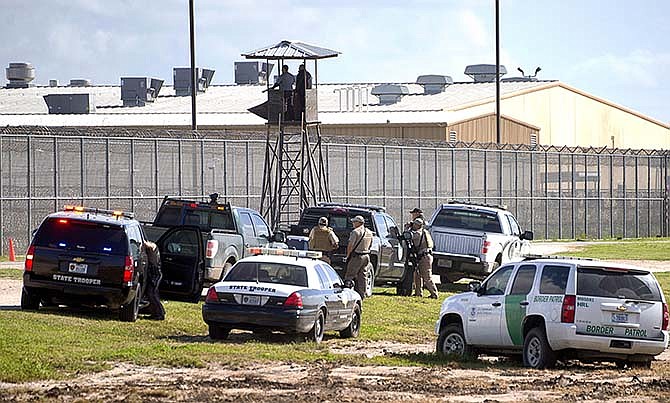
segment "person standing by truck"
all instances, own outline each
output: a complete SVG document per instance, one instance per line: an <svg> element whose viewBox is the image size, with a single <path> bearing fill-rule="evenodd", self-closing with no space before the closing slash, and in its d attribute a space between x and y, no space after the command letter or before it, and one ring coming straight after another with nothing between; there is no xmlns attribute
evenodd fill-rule
<svg viewBox="0 0 670 403"><path fill-rule="evenodd" d="M155 320L165 320L165 310L160 300L159 292L158 288L162 277L160 253L156 244L150 241L144 241L144 246L146 250L148 262L147 273L147 284L146 293L149 304L148 309L151 314L149 318Z"/></svg>
<svg viewBox="0 0 670 403"><path fill-rule="evenodd" d="M331 264L330 255L331 252L339 247L339 239L332 228L328 227L328 221L327 217L319 217L318 225L312 228L309 234L309 238L308 245L310 250L321 251L322 255L321 260Z"/></svg>
<svg viewBox="0 0 670 403"><path fill-rule="evenodd" d="M404 229L407 230L411 230L413 223L413 221L417 218L421 218L422 220L426 220L423 214L423 210L417 207L410 211L411 218L409 222L405 223Z"/></svg>
<svg viewBox="0 0 670 403"><path fill-rule="evenodd" d="M412 222L412 239L417 256L418 262L418 269L414 274L415 296L422 297L422 293L423 285L430 293L430 298L437 299L438 295L437 289L432 280L432 262L433 264L432 249L434 246L433 240L429 232L424 227L424 220L421 218L415 218Z"/></svg>
<svg viewBox="0 0 670 403"><path fill-rule="evenodd" d="M371 231L364 226L365 221L363 217L359 215L351 219L354 229L350 232L347 250L347 267L345 280L355 280L355 289L360 295L362 300L365 298L365 294L367 279L367 271L370 264L370 249L372 242L373 235Z"/></svg>

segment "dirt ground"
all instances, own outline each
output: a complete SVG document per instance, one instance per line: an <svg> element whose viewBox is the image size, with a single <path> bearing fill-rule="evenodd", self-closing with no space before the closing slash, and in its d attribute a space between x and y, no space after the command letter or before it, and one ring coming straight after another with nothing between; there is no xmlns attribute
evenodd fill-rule
<svg viewBox="0 0 670 403"><path fill-rule="evenodd" d="M670 402L670 350L666 350L653 364L651 370L618 370L614 366L568 363L550 371L529 370L514 362L507 362L491 357L484 357L476 363L451 363L443 367L427 367L349 366L323 362L300 364L285 362L251 364L245 367L213 362L204 368L169 368L140 366L124 363L110 363L111 370L91 374L75 375L67 380L34 382L18 384L0 383L0 401L19 402L37 401L60 402L83 401L118 402L147 402L170 401L182 402L221 401L250 402L357 402L361 401L384 402L406 401L441 402ZM333 353L362 355L368 357L383 355L406 354L417 357L434 352L434 343L418 344L335 339L325 341ZM21 282L17 280L0 280L0 314L3 309L15 309L19 305ZM636 265L663 270L669 262L655 262L653 266L636 261ZM245 338L232 334L231 344ZM551 253L561 253L553 243Z"/></svg>

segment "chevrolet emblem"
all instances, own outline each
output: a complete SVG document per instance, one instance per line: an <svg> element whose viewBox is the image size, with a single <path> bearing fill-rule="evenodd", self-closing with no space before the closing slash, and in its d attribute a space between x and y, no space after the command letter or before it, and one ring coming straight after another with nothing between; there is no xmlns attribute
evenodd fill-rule
<svg viewBox="0 0 670 403"><path fill-rule="evenodd" d="M77 257L72 260L75 262L80 263L85 261L85 259L81 257Z"/></svg>
<svg viewBox="0 0 670 403"><path fill-rule="evenodd" d="M617 310L621 312L623 312L627 310L627 307L623 305L621 305L617 307Z"/></svg>

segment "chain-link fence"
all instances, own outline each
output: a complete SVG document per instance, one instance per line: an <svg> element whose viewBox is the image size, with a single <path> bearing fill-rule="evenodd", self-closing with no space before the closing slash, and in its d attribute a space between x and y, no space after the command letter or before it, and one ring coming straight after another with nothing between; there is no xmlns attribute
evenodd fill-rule
<svg viewBox="0 0 670 403"><path fill-rule="evenodd" d="M455 199L506 205L517 217L523 228L533 230L537 239L636 237L667 235L666 179L667 169L665 152L603 149L553 148L545 149L490 145L404 142L400 140L355 140L332 137L324 139L323 148L333 201L382 205L400 222L407 218L409 209L419 206L429 213L441 203ZM6 252L8 238L13 238L20 252L26 248L32 231L46 215L70 203L96 207L133 210L139 220L151 220L165 195L203 196L216 191L232 204L259 209L263 182L265 142L262 135L237 135L209 133L203 139L189 131L187 136L161 131L142 131L142 135L127 131L106 136L98 131L92 137L51 129L46 132L26 129L0 132L0 255Z"/></svg>

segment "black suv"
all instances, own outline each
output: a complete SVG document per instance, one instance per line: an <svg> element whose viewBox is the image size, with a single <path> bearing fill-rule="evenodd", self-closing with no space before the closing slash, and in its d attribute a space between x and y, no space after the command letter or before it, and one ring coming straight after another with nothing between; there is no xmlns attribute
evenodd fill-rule
<svg viewBox="0 0 670 403"><path fill-rule="evenodd" d="M307 238L311 229L317 225L319 217L327 217L329 221L329 227L333 228L340 241L339 248L331 254L331 264L343 278L346 271L346 252L349 235L353 228L350 219L358 215L362 216L365 220L365 226L374 233L370 257L374 269L372 275L368 277L368 284L366 288L366 294L371 295L373 285L397 284L401 278L404 270L404 264L402 248L397 237L397 225L393 218L385 212L385 208L379 206L336 203L320 203L316 206L308 207L303 210L299 223L292 226L286 242L290 248L307 249Z"/></svg>
<svg viewBox="0 0 670 403"><path fill-rule="evenodd" d="M145 270L147 259L143 244L144 236L138 221L134 220L131 213L70 206L65 206L64 211L54 213L47 216L36 231L26 255L21 304L21 309L36 310L42 304L46 306L60 304L104 305L119 312L120 321L135 321L138 316L141 300L146 284Z"/></svg>

